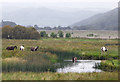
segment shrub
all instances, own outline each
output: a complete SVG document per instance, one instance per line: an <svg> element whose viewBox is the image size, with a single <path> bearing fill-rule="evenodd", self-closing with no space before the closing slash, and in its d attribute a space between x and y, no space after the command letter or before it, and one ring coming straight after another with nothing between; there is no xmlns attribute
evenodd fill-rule
<svg viewBox="0 0 120 82"><path fill-rule="evenodd" d="M49 35L53 38L57 38L57 34L56 34L53 32Z"/></svg>
<svg viewBox="0 0 120 82"><path fill-rule="evenodd" d="M62 31L58 31L58 35L59 37L63 37L64 35Z"/></svg>
<svg viewBox="0 0 120 82"><path fill-rule="evenodd" d="M95 36L93 35L95 34L89 34L86 36L91 37Z"/></svg>
<svg viewBox="0 0 120 82"><path fill-rule="evenodd" d="M66 33L66 38L70 38L71 36L71 34L70 33Z"/></svg>
<svg viewBox="0 0 120 82"><path fill-rule="evenodd" d="M40 37L48 37L48 35L45 31L41 31L40 33Z"/></svg>

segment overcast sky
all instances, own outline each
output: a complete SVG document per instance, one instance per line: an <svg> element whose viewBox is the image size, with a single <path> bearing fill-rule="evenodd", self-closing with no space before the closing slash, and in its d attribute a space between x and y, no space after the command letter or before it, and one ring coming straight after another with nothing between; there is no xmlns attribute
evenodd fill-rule
<svg viewBox="0 0 120 82"><path fill-rule="evenodd" d="M44 7L58 9L58 8L61 9L66 8L64 9L68 8L85 9L93 9L91 10L100 9L109 9L109 10L117 7L118 1L120 0L3 0L1 1L3 6L6 7L16 7L14 6L23 8L28 7Z"/></svg>
<svg viewBox="0 0 120 82"><path fill-rule="evenodd" d="M102 13L108 11L117 7L118 7L118 4L119 0L0 0L0 5L1 3L2 5L2 10L4 10L6 12L10 12L18 10L20 10L22 7L24 11L24 8L31 8L31 9L38 8L42 8L43 6L43 9L46 8L60 10L69 12L73 12L77 11L78 12L82 10L90 11L94 11L98 13ZM21 24L24 24L20 21L21 22L12 19L8 19L14 21L15 21ZM0 6L0 15L1 13L1 5ZM29 24L31 24L30 22Z"/></svg>
<svg viewBox="0 0 120 82"><path fill-rule="evenodd" d="M41 2L118 2L120 0L2 0L2 2L24 2L22 3L27 2L35 2L35 1L40 3Z"/></svg>

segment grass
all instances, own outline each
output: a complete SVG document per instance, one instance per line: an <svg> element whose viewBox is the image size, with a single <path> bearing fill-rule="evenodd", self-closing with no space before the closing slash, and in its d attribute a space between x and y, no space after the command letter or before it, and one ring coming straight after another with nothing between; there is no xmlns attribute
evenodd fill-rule
<svg viewBox="0 0 120 82"><path fill-rule="evenodd" d="M3 59L2 64L2 71L5 72L9 72L13 71L11 72L17 71L15 72L20 71L24 71L25 73L25 71L40 72L48 71L48 69L51 71L55 71L55 69L52 64L54 64L56 61L55 57L57 57L52 54L46 53L48 54L43 53L45 54L42 53L36 54L35 55L31 53L31 54L21 57L12 57ZM48 56L51 55L50 57Z"/></svg>
<svg viewBox="0 0 120 82"><path fill-rule="evenodd" d="M117 79L117 72L110 72L92 73L65 73L57 73L56 74L55 69L59 67L59 66L54 67L53 64L63 61L65 59L70 59L74 56L75 56L79 59L87 59L91 60L92 59L96 59L107 60L108 63L104 64L109 68L101 68L102 70L111 68L111 64L109 67L110 60L114 60L113 61L116 67L118 65L116 60L118 59L118 46L116 45L111 45L106 47L110 50L108 50L108 53L101 54L101 50L100 52L101 47L105 45L106 44L117 44L118 42L118 40L113 40L91 39L81 38L83 39L77 38L69 38L71 39L58 38L57 39L49 38L43 39L45 38L38 40L11 40L3 39L2 42L2 62L3 76L3 80L13 80L17 79L18 80L22 79L33 80L97 80L95 79L100 80L112 80ZM10 51L6 50L6 47L11 46L15 45L19 48L14 51ZM34 52L32 52L31 53L30 48L34 46L39 46L39 47L38 51ZM25 50L20 52L19 47L21 45L24 44L25 46ZM104 66L102 63L101 65L104 67Z"/></svg>
<svg viewBox="0 0 120 82"><path fill-rule="evenodd" d="M96 66L96 67L105 71L118 71L118 70L120 67L119 68L120 61L116 60L106 60L102 61L100 65Z"/></svg>
<svg viewBox="0 0 120 82"><path fill-rule="evenodd" d="M118 80L118 73L116 72L106 72L96 73L98 72L94 73L57 73L47 72L41 73L27 72L12 72L8 73L4 72L2 75L3 75L2 78L4 80Z"/></svg>
<svg viewBox="0 0 120 82"><path fill-rule="evenodd" d="M79 58L80 59L86 59L84 58L89 59L111 59L109 58L117 59L118 57L118 46L113 45L111 46L107 46L109 50L109 52L102 55L100 50L101 46L103 46L108 43L110 44L114 44L117 43L117 40L103 40L99 39L101 40L97 39L77 39L79 38L73 39L62 39L64 38L53 39L49 38L51 39L43 39L46 43L47 45L47 41L48 42L52 43L48 46L50 47L43 48L42 50L46 52L50 52L59 55L57 54L64 55L65 57L66 53L68 55L73 55L73 53L76 57L76 54Z"/></svg>
<svg viewBox="0 0 120 82"><path fill-rule="evenodd" d="M117 59L118 57L118 46L116 45L107 46L109 50L107 54L106 52L105 55L101 55L101 53L100 48L106 44L115 44L119 42L116 40L109 40L93 39L81 39L77 38L73 39L74 38L68 39L59 38L55 39L49 38L48 39L34 40L7 40L3 40L3 47L2 58L12 57L17 55L22 56L29 54L30 50L30 47L35 46L40 46L39 51L40 52L49 52L53 54L59 55L60 54L65 56L65 55L68 56L69 54L71 58L74 53L75 57L77 55L80 59L82 58L82 59L86 58L87 60L87 58L92 59L111 59L109 58ZM25 46L25 51L23 53L20 51L18 49L13 52L14 51L7 51L6 48L8 46L15 45L19 46L21 45L24 44ZM85 57L83 58L81 57ZM35 55L35 52L34 53ZM67 55L66 54L67 52Z"/></svg>

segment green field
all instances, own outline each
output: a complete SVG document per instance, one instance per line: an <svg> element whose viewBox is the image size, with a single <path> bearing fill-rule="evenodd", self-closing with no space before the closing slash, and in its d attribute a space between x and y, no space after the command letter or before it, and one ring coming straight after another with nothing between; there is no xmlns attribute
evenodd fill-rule
<svg viewBox="0 0 120 82"><path fill-rule="evenodd" d="M65 73L67 74L61 73L56 73L54 70L60 66L53 66L53 64L55 64L59 62L61 62L66 59L70 59L74 56L75 56L79 59L83 59L82 60L86 59L93 60L91 59L100 60L106 64L100 64L102 65L101 69L108 71L112 69L114 71L116 71L118 69L118 65L117 61L118 57L118 45L111 45L107 46L109 52L101 54L101 47L105 45L106 44L118 44L118 40L111 40L93 39L88 39L82 38L84 39L76 38L67 39L61 38L55 38L57 39L49 38L37 40L11 40L3 39L2 42L2 62L3 76L2 76L4 80L13 79L31 79L36 80L40 79L51 80L57 80L61 79L70 80L70 78L76 80L91 80L108 79L110 80L119 78L117 72L110 72L92 73L83 73L85 74L79 73ZM18 49L14 50L16 51L10 51L6 50L6 47L10 46L14 46L14 45L18 46ZM38 51L34 52L32 52L31 53L30 48L34 46L39 46L39 47ZM25 46L25 50L24 51L20 51L19 48L22 44L26 45ZM115 65L111 65L111 60L113 60L114 64ZM89 76L90 74L90 78L85 76ZM104 66L107 67L109 68L104 68ZM106 78L103 76L106 75Z"/></svg>

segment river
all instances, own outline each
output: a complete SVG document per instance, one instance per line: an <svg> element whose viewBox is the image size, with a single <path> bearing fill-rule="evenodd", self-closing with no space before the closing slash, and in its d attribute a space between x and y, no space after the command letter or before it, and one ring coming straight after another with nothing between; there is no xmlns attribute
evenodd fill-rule
<svg viewBox="0 0 120 82"><path fill-rule="evenodd" d="M101 61L102 60L77 60L77 62L73 63L72 60L64 60L63 64L64 63L69 63L67 65L61 68L56 69L56 72L63 73L74 72L78 73L91 72L102 72L102 70L94 68L95 64L95 63L99 63L100 65Z"/></svg>

